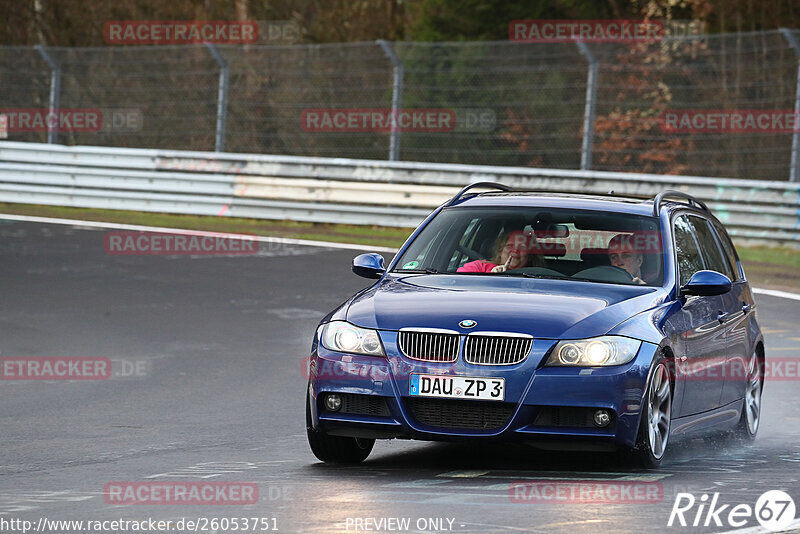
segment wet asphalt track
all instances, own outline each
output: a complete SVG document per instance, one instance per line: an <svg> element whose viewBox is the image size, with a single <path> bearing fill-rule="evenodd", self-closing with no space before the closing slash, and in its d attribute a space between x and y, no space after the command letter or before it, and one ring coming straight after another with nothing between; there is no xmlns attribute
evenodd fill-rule
<svg viewBox="0 0 800 534"><path fill-rule="evenodd" d="M766 490L783 489L800 504L800 391L798 381L768 382L763 401L764 415L758 440L750 448L695 440L673 448L659 472L631 472L599 453L548 453L520 447L485 447L393 441L378 442L369 460L360 467L329 467L317 462L306 445L303 412L305 381L300 360L308 354L312 332L321 316L368 282L350 273L348 264L356 252L304 246L264 246L256 256L222 257L109 256L103 251L103 231L76 227L2 221L0 225L0 356L102 356L139 367L133 375L100 381L0 381L0 519L112 519L246 517L275 518L280 532L348 532L357 532L347 518L411 518L411 531L479 533L504 532L724 532L732 528L665 528L675 495L680 491L720 493L720 503L751 504ZM106 504L102 489L110 481L204 481L257 482L260 501L248 506L122 506ZM659 481L664 488L664 501L653 504L518 504L509 499L510 482L547 478ZM758 315L766 333L767 355L794 357L800 352L799 302L760 295ZM442 518L446 529L424 528L427 518Z"/></svg>

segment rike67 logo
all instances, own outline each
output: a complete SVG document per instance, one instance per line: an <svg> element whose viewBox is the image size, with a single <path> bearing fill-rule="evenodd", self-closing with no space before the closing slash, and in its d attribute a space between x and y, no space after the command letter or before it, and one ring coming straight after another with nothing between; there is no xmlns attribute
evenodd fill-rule
<svg viewBox="0 0 800 534"><path fill-rule="evenodd" d="M704 494L698 499L692 493L677 493L667 526L696 527L719 527L728 526L738 528L744 526L754 519L763 527L773 532L778 532L787 529L794 522L796 509L792 497L785 492L778 490L772 490L764 493L757 499L754 506L744 503L733 505L719 503L719 492L712 495Z"/></svg>

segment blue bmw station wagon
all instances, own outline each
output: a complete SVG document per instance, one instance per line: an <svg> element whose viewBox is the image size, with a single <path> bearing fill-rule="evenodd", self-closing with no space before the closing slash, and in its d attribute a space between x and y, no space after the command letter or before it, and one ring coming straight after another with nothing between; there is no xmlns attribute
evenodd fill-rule
<svg viewBox="0 0 800 534"><path fill-rule="evenodd" d="M720 431L754 440L759 425L765 351L751 290L729 235L704 203L682 192L666 191L649 200L601 196L517 192L502 184L481 183L468 186L428 216L386 267L379 253L356 256L351 267L357 275L378 280L323 318L313 339L306 407L307 436L314 455L324 462L357 463L368 457L376 439L461 440L500 440L524 442L540 448L620 451L634 466L658 467L673 436Z"/></svg>

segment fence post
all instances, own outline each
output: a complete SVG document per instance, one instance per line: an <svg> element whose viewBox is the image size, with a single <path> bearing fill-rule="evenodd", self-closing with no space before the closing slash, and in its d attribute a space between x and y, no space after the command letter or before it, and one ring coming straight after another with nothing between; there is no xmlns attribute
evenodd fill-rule
<svg viewBox="0 0 800 534"><path fill-rule="evenodd" d="M393 117L390 135L390 140L389 161L395 161L399 160L399 152L400 146L399 131L397 128L397 122L398 114L402 108L402 100L404 65L387 41L383 40L377 40L377 42L393 65L393 78L392 113Z"/></svg>
<svg viewBox="0 0 800 534"><path fill-rule="evenodd" d="M56 144L58 139L58 117L60 102L61 69L58 64L42 45L36 45L35 48L48 64L51 70L51 76L49 102L48 121L48 144Z"/></svg>
<svg viewBox="0 0 800 534"><path fill-rule="evenodd" d="M216 153L225 151L225 143L227 111L229 76L229 69L228 64L213 44L206 42L204 44L208 49L220 68L218 92L215 149Z"/></svg>
<svg viewBox="0 0 800 534"><path fill-rule="evenodd" d="M798 66L796 83L795 104L794 109L795 117L792 144L792 148L790 168L790 182L796 182L800 181L798 165L800 167L800 134L798 120L800 117L800 42L790 29L786 28L779 28L791 46L798 58Z"/></svg>
<svg viewBox="0 0 800 534"><path fill-rule="evenodd" d="M581 53L586 59L588 63L587 81L583 127L583 135L581 153L581 170L590 170L592 165L592 156L596 99L597 91L598 63L596 59L584 42L576 40L576 44Z"/></svg>

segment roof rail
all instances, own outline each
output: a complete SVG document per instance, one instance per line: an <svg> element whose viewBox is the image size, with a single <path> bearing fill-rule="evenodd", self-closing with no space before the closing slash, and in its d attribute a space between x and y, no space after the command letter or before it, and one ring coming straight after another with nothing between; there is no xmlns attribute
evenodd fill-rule
<svg viewBox="0 0 800 534"><path fill-rule="evenodd" d="M710 210L705 203L686 193L673 190L666 190L659 193L654 197L653 216L658 217L660 212L661 205L667 197L670 197L687 200L692 207L699 207L706 211L710 212Z"/></svg>
<svg viewBox="0 0 800 534"><path fill-rule="evenodd" d="M466 193L471 189L478 187L493 188L498 189L504 191L510 191L514 190L511 187L504 184L493 182L477 182L467 186L463 188L445 204L445 207L448 207L452 205L462 197Z"/></svg>

